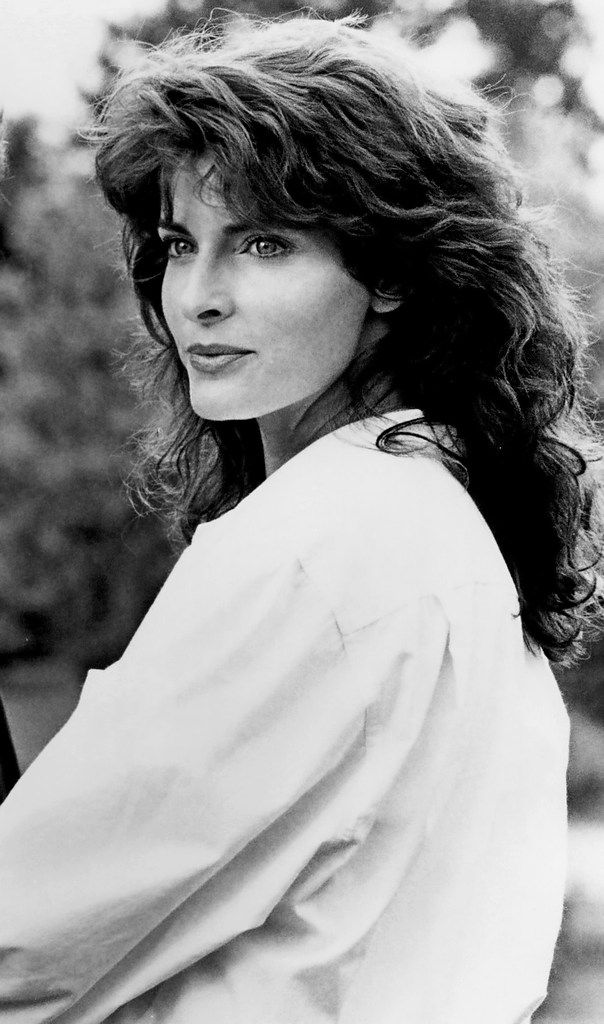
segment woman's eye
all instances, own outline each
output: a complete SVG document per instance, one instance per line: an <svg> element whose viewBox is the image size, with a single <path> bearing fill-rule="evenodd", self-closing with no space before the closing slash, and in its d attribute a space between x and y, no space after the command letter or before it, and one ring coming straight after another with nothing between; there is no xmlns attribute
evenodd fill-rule
<svg viewBox="0 0 604 1024"><path fill-rule="evenodd" d="M162 246L169 259L178 258L187 255L192 251L192 243L185 239L176 237L173 238L167 237L162 238Z"/></svg>
<svg viewBox="0 0 604 1024"><path fill-rule="evenodd" d="M270 258L278 255L287 249L286 243L279 239L265 236L257 236L257 237L247 240L245 244L245 251L260 258Z"/></svg>

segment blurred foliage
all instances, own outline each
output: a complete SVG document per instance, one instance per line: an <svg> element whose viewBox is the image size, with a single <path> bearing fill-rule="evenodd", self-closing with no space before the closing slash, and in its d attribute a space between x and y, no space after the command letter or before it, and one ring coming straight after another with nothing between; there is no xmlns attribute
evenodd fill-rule
<svg viewBox="0 0 604 1024"><path fill-rule="evenodd" d="M35 119L30 117L8 125L6 136L3 142L7 152L3 155L6 161L8 172L2 184L2 192L0 198L0 260L17 259L17 255L10 250L9 232L19 194L26 189L30 189L42 183L44 179L44 173L38 151L37 128Z"/></svg>
<svg viewBox="0 0 604 1024"><path fill-rule="evenodd" d="M470 23L488 49L491 58L487 69L476 78L475 83L507 98L521 95L536 82L549 89L555 105L564 112L579 115L594 128L602 127L599 118L584 95L581 76L581 59L588 47L589 37L584 22L571 0L411 0L313 0L309 4L295 0L233 0L222 8L209 0L168 0L160 11L145 18L137 17L120 24L109 23L99 60L103 75L97 93L88 97L92 104L99 102L111 85L117 70L134 58L133 44L156 45L180 30L210 25L217 34L226 30L231 19L240 14L276 18L311 12L327 18L338 18L358 10L368 17L367 28L384 18L419 47L427 47L456 25Z"/></svg>
<svg viewBox="0 0 604 1024"><path fill-rule="evenodd" d="M0 658L4 661L60 654L82 665L102 664L119 654L165 575L168 563L167 548L157 522L135 519L122 485L131 463L126 441L138 424L138 414L126 383L115 372L115 356L127 346L133 319L131 299L116 270L116 224L98 200L95 189L79 175L69 173L64 159L54 159L33 143L30 123L15 123L8 134L10 205L5 206L3 233L6 260L0 271L0 423L3 441L0 456Z"/></svg>
<svg viewBox="0 0 604 1024"><path fill-rule="evenodd" d="M469 21L489 49L491 58L487 69L474 79L478 86L510 98L521 96L537 82L549 84L554 102L562 111L583 117L593 127L601 127L600 120L582 91L581 56L585 55L589 42L589 35L584 22L571 0L458 0L437 5L436 11L433 3L416 3L400 0L396 5L403 30L413 35L419 46L425 46L457 23Z"/></svg>
<svg viewBox="0 0 604 1024"><path fill-rule="evenodd" d="M4 200L0 207L0 391L3 440L0 469L0 661L57 656L82 665L103 665L120 653L173 561L156 520L134 518L122 486L134 458L127 441L142 416L116 366L136 325L133 303L118 271L117 226L89 181L91 167L76 138L57 152L43 149L31 119L9 126L9 174L2 186ZM406 34L436 64L443 40L457 33L484 46L485 60L475 81L501 103L508 141L524 176L530 197L540 202L555 199L558 223L550 241L567 259L572 282L583 292L599 341L593 379L603 395L601 336L604 319L604 242L601 224L587 198L590 182L590 153L603 128L582 87L582 71L590 37L571 0L318 0L302 5L291 0L231 0L221 8L209 0L167 0L158 13L108 25L99 58L99 88L87 98L92 109L102 101L118 69L136 60L141 44L155 44L183 28L210 24L216 33L227 31L230 19L242 14L287 18L301 9L334 19L357 9L368 15L367 29ZM590 661L562 679L576 702L604 721L603 648L598 647Z"/></svg>

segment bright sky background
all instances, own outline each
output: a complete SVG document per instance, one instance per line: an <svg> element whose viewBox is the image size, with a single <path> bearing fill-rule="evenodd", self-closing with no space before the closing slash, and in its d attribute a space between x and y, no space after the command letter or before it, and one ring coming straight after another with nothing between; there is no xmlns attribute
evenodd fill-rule
<svg viewBox="0 0 604 1024"><path fill-rule="evenodd" d="M162 7L162 0L0 0L0 106L9 118L35 112L45 125L44 135L58 139L86 117L84 107L78 95L78 87L92 87L96 84L95 60L103 38L104 21L114 20L119 23L134 15L143 17ZM583 11L596 38L596 45L585 82L591 99L604 116L604 0L576 0L578 8ZM477 58L470 38L466 44L448 47L447 62L450 70L460 74L472 72ZM441 0L430 0L436 7ZM188 0L182 0L184 8Z"/></svg>
<svg viewBox="0 0 604 1024"><path fill-rule="evenodd" d="M85 112L77 88L94 87L97 81L96 60L104 35L105 21L122 22L134 15L143 16L161 8L163 0L0 0L0 106L9 118L33 112L48 124L48 135L59 135L83 117Z"/></svg>

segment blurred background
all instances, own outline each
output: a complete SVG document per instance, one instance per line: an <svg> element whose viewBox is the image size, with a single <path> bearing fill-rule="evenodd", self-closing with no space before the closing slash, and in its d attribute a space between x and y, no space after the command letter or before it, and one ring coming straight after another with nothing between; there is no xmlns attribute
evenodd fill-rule
<svg viewBox="0 0 604 1024"><path fill-rule="evenodd" d="M174 31L213 20L224 32L237 13L292 17L301 5L287 0L228 0L223 7L196 0L33 0L0 0L0 102L6 117L7 172L0 187L0 736L3 751L1 788L4 793L74 709L87 668L105 666L120 655L174 561L159 520L135 516L123 487L136 456L130 440L145 414L130 391L119 362L138 327L134 305L121 268L118 223L103 204L92 180L92 158L78 134L120 67L138 60L142 45L158 43ZM504 130L530 201L552 207L547 231L591 317L593 333L592 381L600 408L604 405L604 3L596 0L317 0L304 6L331 19L359 9L368 15L367 30L409 38L426 62L452 74L473 79L502 109ZM604 641L575 669L558 673L572 721L569 791L571 819L567 904L547 1001L534 1019L546 1024L602 1024L604 1020Z"/></svg>

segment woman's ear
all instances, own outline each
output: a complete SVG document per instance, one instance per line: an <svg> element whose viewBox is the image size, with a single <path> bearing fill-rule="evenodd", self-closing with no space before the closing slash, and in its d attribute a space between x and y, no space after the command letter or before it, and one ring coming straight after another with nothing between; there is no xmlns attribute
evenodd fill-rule
<svg viewBox="0 0 604 1024"><path fill-rule="evenodd" d="M376 289L372 295L370 304L372 309L375 313L382 314L389 313L399 308L402 302L402 297L388 292L384 290Z"/></svg>

